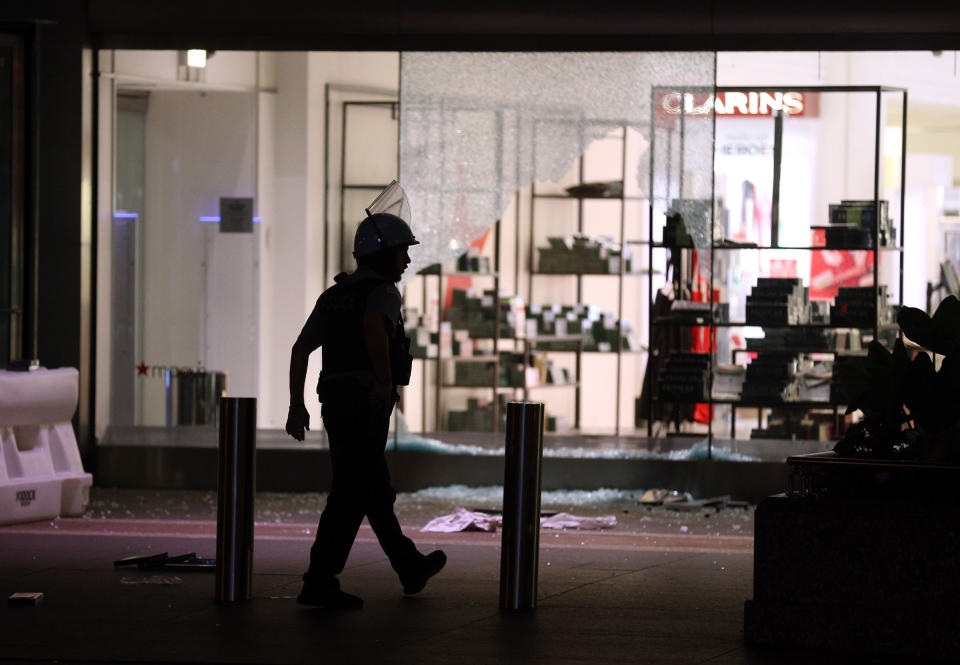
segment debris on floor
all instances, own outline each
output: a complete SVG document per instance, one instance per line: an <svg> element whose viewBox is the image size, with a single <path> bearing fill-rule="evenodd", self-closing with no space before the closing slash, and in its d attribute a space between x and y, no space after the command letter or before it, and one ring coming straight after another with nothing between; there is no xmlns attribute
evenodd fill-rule
<svg viewBox="0 0 960 665"><path fill-rule="evenodd" d="M43 599L44 595L42 592L16 592L9 596L8 601L8 605L29 606L35 606Z"/></svg>
<svg viewBox="0 0 960 665"><path fill-rule="evenodd" d="M685 498L685 500L679 501L668 501L663 503L664 507L670 510L685 512L692 512L707 508L715 507L720 508L730 501L730 495L723 496L704 499Z"/></svg>
<svg viewBox="0 0 960 665"><path fill-rule="evenodd" d="M211 572L215 571L216 559L198 557L195 552L173 556L164 552L150 555L133 555L113 562L115 567L120 567L136 565L139 570L153 570L204 571Z"/></svg>
<svg viewBox="0 0 960 665"><path fill-rule="evenodd" d="M124 576L119 582L124 585L177 585L182 584L183 580L179 576L165 575L152 575L148 576Z"/></svg>
<svg viewBox="0 0 960 665"><path fill-rule="evenodd" d="M689 502L694 500L691 494L687 492L682 492L660 488L645 490L638 501L643 505L650 506L657 506L685 502Z"/></svg>
<svg viewBox="0 0 960 665"><path fill-rule="evenodd" d="M453 513L435 518L422 528L420 532L438 532L445 533L469 531L495 532L502 521L502 517L498 515L492 515L480 512L473 512L461 507L456 507Z"/></svg>
<svg viewBox="0 0 960 665"><path fill-rule="evenodd" d="M587 530L606 529L615 527L617 523L617 518L613 515L605 515L594 517L587 517L577 516L561 512L549 517L542 517L540 521L541 528L554 529L582 529Z"/></svg>
<svg viewBox="0 0 960 665"><path fill-rule="evenodd" d="M445 533L469 531L495 532L502 523L502 516L489 514L484 512L474 512L458 506L453 513L435 518L422 528L421 532L441 532ZM594 517L584 517L561 512L547 517L541 517L540 526L544 529L581 529L590 530L611 528L617 525L617 521L615 515L605 515Z"/></svg>

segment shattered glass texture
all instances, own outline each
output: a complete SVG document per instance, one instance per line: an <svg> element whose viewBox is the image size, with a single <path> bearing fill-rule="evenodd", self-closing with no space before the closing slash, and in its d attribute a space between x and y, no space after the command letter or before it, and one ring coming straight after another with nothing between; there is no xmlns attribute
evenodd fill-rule
<svg viewBox="0 0 960 665"><path fill-rule="evenodd" d="M657 86L713 88L715 76L714 52L658 53L525 53L405 52L401 56L400 180L410 199L413 229L422 246L412 256L411 274L434 262L450 263L502 216L517 191L537 180L557 182L592 142L621 127L633 127L650 144L651 139L666 142L671 130L663 128L651 137L653 90ZM711 112L685 125L682 159L669 160L670 168L681 169L683 184L657 173L653 189L669 197L710 198L712 191L713 125ZM633 174L642 193L650 190L649 156L645 154ZM688 229L698 247L710 246L708 227ZM671 136L671 148L679 154L680 139Z"/></svg>

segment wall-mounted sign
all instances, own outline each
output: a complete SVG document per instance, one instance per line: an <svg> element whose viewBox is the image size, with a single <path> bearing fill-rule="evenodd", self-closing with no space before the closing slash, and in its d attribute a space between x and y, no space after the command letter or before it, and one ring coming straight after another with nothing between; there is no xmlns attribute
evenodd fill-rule
<svg viewBox="0 0 960 665"><path fill-rule="evenodd" d="M718 116L768 117L777 111L782 111L791 117L817 117L819 110L819 99L817 93L787 92L769 92L759 91L741 92L731 91L714 93L704 92L683 92L659 91L656 96L656 115L660 118L675 118L681 115L704 117L714 113Z"/></svg>
<svg viewBox="0 0 960 665"><path fill-rule="evenodd" d="M220 216L219 231L233 233L253 233L253 198L220 197Z"/></svg>

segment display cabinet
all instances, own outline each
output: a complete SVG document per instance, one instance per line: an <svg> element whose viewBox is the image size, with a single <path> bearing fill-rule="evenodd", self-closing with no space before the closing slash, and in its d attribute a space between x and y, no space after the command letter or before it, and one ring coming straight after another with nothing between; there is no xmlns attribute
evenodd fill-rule
<svg viewBox="0 0 960 665"><path fill-rule="evenodd" d="M568 385L574 392L574 430L581 430L584 389L593 390L584 383L584 361L593 354L616 356L616 372L613 384L595 387L610 392L614 402L613 426L607 434L621 435L621 397L624 391L635 392L635 386L624 386L623 357L643 353L645 349L624 318L625 300L642 290L642 282L650 273L645 252L639 251L648 241L639 237L645 227L641 218L646 208L646 195L635 186L634 169L642 148L642 137L625 122L616 120L593 120L579 125L581 144L587 145L586 130L606 135L585 150L576 161L573 181L538 187L535 182L530 188L527 262L529 269L527 297L528 307L557 307L544 304L538 295L546 282L567 282L566 306L561 306L553 321L540 320L526 330L529 348L552 354L572 354L574 358L574 381ZM613 313L585 311L585 282L604 280L601 290L616 293ZM563 228L555 224L554 216L572 220L572 233L563 234ZM548 206L553 208L539 223L540 210ZM544 228L550 222L550 235L544 238ZM543 124L557 121L543 120Z"/></svg>
<svg viewBox="0 0 960 665"><path fill-rule="evenodd" d="M749 438L834 440L841 435L846 398L837 377L840 364L863 361L871 338L890 345L896 335L896 311L903 301L904 192L907 91L881 86L798 87L760 88L654 88L652 103L653 140L650 153L650 265L663 266L668 278L649 286L651 357L646 374L648 436L688 429L707 435L711 453L715 440L743 438L743 422L757 420ZM714 126L716 146L711 191L690 192L685 163L690 156L684 141L709 124Z"/></svg>

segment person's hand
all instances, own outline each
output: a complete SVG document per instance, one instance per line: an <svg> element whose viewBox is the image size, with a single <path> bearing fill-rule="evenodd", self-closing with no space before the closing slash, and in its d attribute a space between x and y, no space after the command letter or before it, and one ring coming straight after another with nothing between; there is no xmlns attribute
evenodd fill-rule
<svg viewBox="0 0 960 665"><path fill-rule="evenodd" d="M385 382L375 381L368 394L368 400L371 405L381 408L384 416L389 416L393 406L392 389L392 385Z"/></svg>
<svg viewBox="0 0 960 665"><path fill-rule="evenodd" d="M303 404L290 406L286 426L286 432L295 439L299 441L303 441L305 437L305 430L309 430L310 415Z"/></svg>

